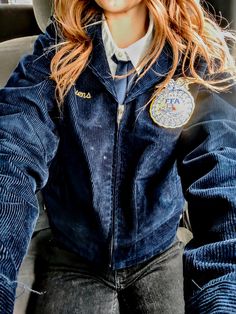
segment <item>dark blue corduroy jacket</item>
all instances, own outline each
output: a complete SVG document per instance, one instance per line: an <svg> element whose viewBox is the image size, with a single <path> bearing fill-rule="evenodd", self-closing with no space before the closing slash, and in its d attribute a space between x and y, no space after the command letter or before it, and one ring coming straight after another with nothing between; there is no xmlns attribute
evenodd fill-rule
<svg viewBox="0 0 236 314"><path fill-rule="evenodd" d="M236 125L235 86L230 92L217 94L196 85L190 87L197 107L187 125L173 129L163 128L155 124L150 117L148 107L141 110L151 97L155 86L160 83L172 64L170 49L165 48L153 68L133 86L126 98L123 118L118 129L117 122L117 100L113 81L110 75L101 36L100 26L93 27L90 32L94 42L94 50L88 65L66 97L62 114L56 108L54 83L49 79L50 63L54 51L46 49L55 43L54 28L51 23L45 35L40 35L35 45L34 54L23 58L9 80L6 87L0 91L0 286L0 313L11 313L14 299L16 274L32 234L38 213L38 207L35 192L42 188L54 236L64 246L97 264L109 265L114 269L127 267L144 261L166 250L172 243L175 237L185 198L188 202L194 237L185 251L186 313L236 313ZM198 70L203 76L205 67L200 64Z"/></svg>

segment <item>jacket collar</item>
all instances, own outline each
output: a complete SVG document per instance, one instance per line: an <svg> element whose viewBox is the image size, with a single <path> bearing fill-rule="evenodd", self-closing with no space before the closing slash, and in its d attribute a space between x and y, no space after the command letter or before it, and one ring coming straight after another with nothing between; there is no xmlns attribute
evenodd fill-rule
<svg viewBox="0 0 236 314"><path fill-rule="evenodd" d="M102 20L100 16L101 23L87 27L87 32L90 37L93 41L93 51L89 61L88 66L111 94L117 100L114 82L112 77L107 59L105 50L102 38L102 26L101 28ZM170 69L172 65L172 53L171 49L167 43L161 54L150 70L140 79L136 82L130 90L127 98L126 103L132 100L152 87L162 81L167 74Z"/></svg>
<svg viewBox="0 0 236 314"><path fill-rule="evenodd" d="M93 72L110 93L112 94L115 99L116 97L116 92L115 87L108 63L102 38L102 31L101 27L102 21L102 17L100 17L99 21L95 21L95 23L99 23L100 24L89 26L87 26L87 32L90 38L92 39L93 43L93 50L89 61L88 66ZM98 22L101 21L101 23Z"/></svg>

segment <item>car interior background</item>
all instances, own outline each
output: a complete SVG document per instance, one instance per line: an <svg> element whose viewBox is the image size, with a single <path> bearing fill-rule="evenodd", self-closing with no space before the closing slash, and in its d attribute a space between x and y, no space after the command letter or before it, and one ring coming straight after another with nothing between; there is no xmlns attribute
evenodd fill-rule
<svg viewBox="0 0 236 314"><path fill-rule="evenodd" d="M35 39L40 32L44 32L51 13L51 0L0 0L0 88L5 85L11 73L16 66L20 58L24 55L32 52ZM43 231L48 231L49 227L42 200L39 193L38 197L40 206L40 216L31 243L29 251L21 267L18 279L19 285L17 291L17 295L14 314L22 314L26 313L27 304L30 293L29 289L32 285L34 278L34 263L35 253L43 238L39 233ZM231 25L231 27L236 25L232 22L235 21L233 14L236 14L236 0L229 0L225 1L219 0L213 0L207 2L210 9L213 13L215 11L218 16L220 11L223 16L227 18ZM192 237L187 231L180 232L180 235L185 243ZM185 216L187 222L188 220Z"/></svg>

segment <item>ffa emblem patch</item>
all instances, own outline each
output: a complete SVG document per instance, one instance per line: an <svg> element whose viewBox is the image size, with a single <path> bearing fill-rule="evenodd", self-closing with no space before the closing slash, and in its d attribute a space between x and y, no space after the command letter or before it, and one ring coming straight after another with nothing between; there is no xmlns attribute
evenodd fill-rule
<svg viewBox="0 0 236 314"><path fill-rule="evenodd" d="M194 100L188 88L186 80L180 78L175 81L172 79L170 82L157 98L152 101L150 108L150 115L153 121L160 126L167 128L177 128L182 126L188 122L194 110L195 106Z"/></svg>

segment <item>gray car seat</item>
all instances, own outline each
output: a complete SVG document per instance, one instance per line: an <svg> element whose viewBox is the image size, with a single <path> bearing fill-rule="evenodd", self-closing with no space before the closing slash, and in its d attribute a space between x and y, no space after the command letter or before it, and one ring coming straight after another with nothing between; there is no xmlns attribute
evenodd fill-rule
<svg viewBox="0 0 236 314"><path fill-rule="evenodd" d="M0 0L0 42L12 39L21 37L30 36L37 34L41 31L40 30L36 21L33 10L32 5L26 4L2 4L2 1Z"/></svg>
<svg viewBox="0 0 236 314"><path fill-rule="evenodd" d="M8 79L11 73L17 64L21 56L28 53L32 53L33 46L36 36L25 36L19 38L11 39L0 43L0 87L3 87ZM50 0L33 0L33 7L34 13L36 20L33 24L37 21L39 28L35 30L39 30L44 31L48 22L51 11L50 6L51 8ZM14 5L14 6L18 12L17 15L22 14L25 19L29 17L32 21L32 17L30 13L30 6L23 6L21 11L20 9L21 5ZM8 37L7 36L7 25L2 18L0 25L1 28L4 27L4 38ZM25 29L21 29L21 34L25 32L26 35L31 34L32 23L28 25L29 30ZM12 5L1 5L0 15L4 15L4 9L9 7ZM7 9L4 16L4 20L7 20L7 14L13 15L13 11L12 13L11 10ZM8 38L11 38L14 32L11 24L9 31ZM17 23L20 23L21 19L17 19L16 28L18 27ZM16 37L19 33L19 31L15 31ZM12 24L13 21L8 21ZM16 17L16 14L13 16Z"/></svg>

